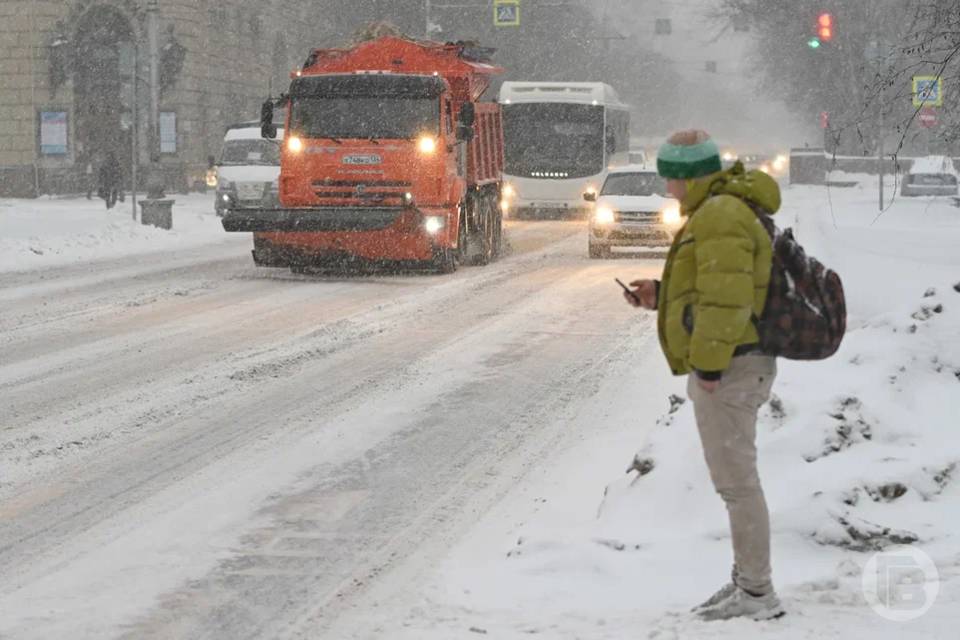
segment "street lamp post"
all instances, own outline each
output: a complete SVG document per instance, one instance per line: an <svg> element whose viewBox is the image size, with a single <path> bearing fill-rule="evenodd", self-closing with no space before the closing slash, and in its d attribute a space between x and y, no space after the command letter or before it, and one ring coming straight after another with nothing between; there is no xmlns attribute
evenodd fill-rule
<svg viewBox="0 0 960 640"><path fill-rule="evenodd" d="M159 163L160 150L159 121L159 95L160 91L159 80L158 6L158 0L147 0L147 15L148 47L149 63L150 117L148 138L149 160L149 172L147 182L147 198L163 198L163 180Z"/></svg>

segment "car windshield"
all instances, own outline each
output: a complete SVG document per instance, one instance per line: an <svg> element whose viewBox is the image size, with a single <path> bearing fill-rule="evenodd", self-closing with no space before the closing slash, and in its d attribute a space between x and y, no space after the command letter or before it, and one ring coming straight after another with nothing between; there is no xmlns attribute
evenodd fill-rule
<svg viewBox="0 0 960 640"><path fill-rule="evenodd" d="M604 169L604 107L587 105L558 103L509 104L503 107L505 147L505 174L521 176L536 176L540 173L558 173L567 178L584 177L599 174Z"/></svg>
<svg viewBox="0 0 960 640"><path fill-rule="evenodd" d="M224 143L221 155L220 164L225 165L254 165L279 166L280 162L278 145L272 141L259 139L239 139L235 140L229 140Z"/></svg>
<svg viewBox="0 0 960 640"><path fill-rule="evenodd" d="M638 172L636 173L613 173L608 176L601 190L601 195L618 196L639 196L666 195L666 185L663 179L654 172Z"/></svg>

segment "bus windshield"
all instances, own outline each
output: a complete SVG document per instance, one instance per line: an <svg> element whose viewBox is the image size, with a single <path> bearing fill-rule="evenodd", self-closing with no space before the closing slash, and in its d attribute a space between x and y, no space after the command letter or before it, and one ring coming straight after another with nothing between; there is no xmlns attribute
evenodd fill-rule
<svg viewBox="0 0 960 640"><path fill-rule="evenodd" d="M505 173L510 176L580 178L598 174L604 170L604 106L561 103L530 103L507 105L503 107L505 147Z"/></svg>

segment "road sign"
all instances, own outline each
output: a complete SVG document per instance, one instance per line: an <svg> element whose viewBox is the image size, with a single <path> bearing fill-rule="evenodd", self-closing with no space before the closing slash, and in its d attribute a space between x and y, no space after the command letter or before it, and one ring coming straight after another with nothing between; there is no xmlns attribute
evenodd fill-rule
<svg viewBox="0 0 960 640"><path fill-rule="evenodd" d="M520 0L494 0L494 25L498 27L516 27L520 26Z"/></svg>
<svg viewBox="0 0 960 640"><path fill-rule="evenodd" d="M943 103L942 78L935 76L913 76L913 103L915 107L930 106L941 107Z"/></svg>
<svg viewBox="0 0 960 640"><path fill-rule="evenodd" d="M930 128L935 127L938 123L937 113L935 109L931 107L923 107L919 112L918 116L919 124L926 128Z"/></svg>

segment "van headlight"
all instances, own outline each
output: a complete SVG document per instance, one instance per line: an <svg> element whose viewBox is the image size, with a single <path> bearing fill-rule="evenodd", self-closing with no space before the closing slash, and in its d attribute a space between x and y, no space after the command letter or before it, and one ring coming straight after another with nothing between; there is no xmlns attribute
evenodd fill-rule
<svg viewBox="0 0 960 640"><path fill-rule="evenodd" d="M594 214L594 219L596 223L603 225L613 223L615 220L615 215L613 210L607 206L598 206Z"/></svg>

